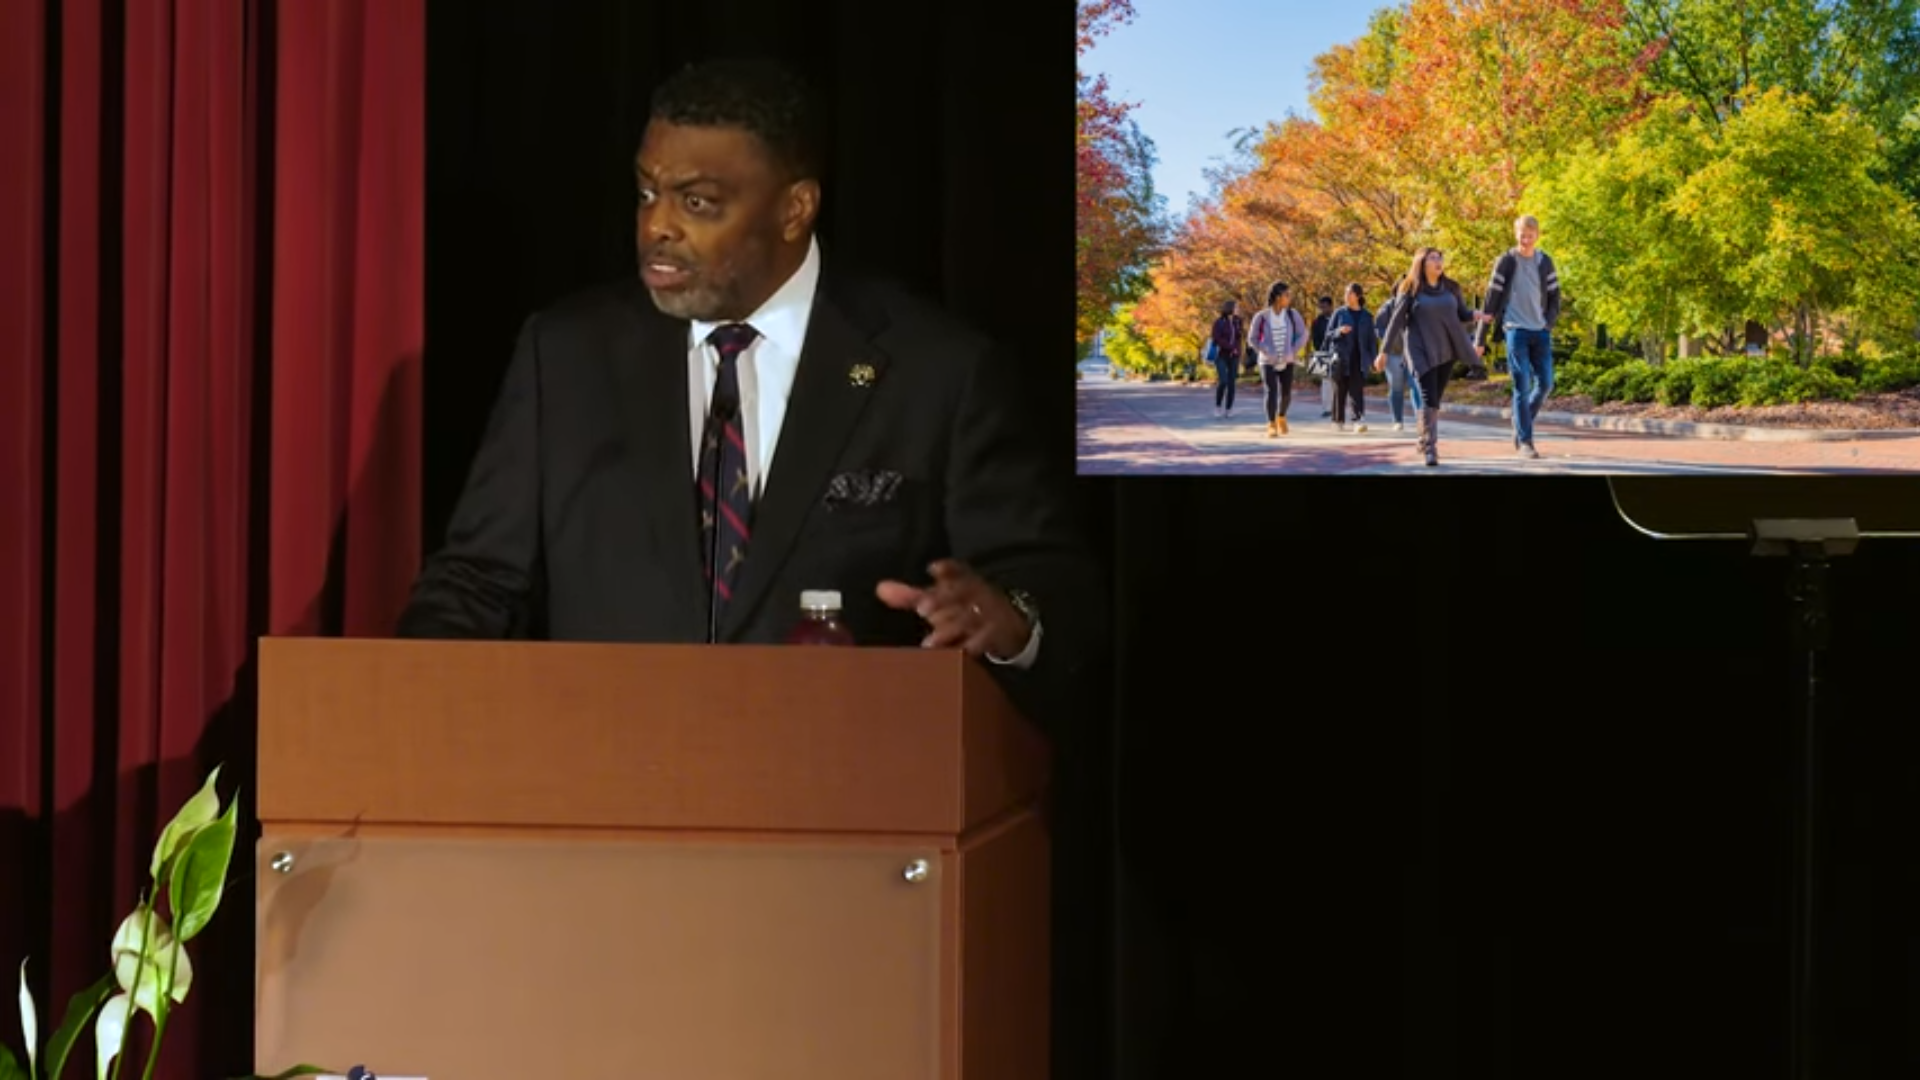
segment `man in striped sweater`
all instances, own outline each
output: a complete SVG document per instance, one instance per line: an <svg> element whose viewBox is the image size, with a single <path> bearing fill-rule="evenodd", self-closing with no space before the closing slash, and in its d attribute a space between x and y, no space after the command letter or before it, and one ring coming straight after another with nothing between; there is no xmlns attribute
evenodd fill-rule
<svg viewBox="0 0 1920 1080"><path fill-rule="evenodd" d="M1540 229L1537 219L1530 215L1519 218L1515 227L1517 246L1501 256L1494 266L1487 291L1484 310L1505 326L1508 368L1512 382L1512 418L1515 450L1524 458L1538 458L1534 445L1534 422L1554 386L1552 333L1561 309L1560 281L1553 259L1538 248ZM1482 323L1475 336L1479 355L1485 356L1485 336L1491 323Z"/></svg>

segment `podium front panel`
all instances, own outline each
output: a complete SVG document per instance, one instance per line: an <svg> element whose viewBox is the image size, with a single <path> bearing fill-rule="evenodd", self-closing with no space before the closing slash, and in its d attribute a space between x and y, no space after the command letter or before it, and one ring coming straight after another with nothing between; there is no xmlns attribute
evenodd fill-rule
<svg viewBox="0 0 1920 1080"><path fill-rule="evenodd" d="M710 842L670 838L398 835L295 837L269 827L255 854L259 884L256 1060L265 1074L297 1061L444 1080L520 1080L526 1076L673 1077L677 1080L930 1080L941 1074L943 865L939 848L899 842Z"/></svg>

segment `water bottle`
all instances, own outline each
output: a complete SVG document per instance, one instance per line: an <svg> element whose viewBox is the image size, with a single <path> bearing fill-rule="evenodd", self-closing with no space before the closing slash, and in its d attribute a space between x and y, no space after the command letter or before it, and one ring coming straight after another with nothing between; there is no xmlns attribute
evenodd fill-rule
<svg viewBox="0 0 1920 1080"><path fill-rule="evenodd" d="M788 636L787 643L799 645L853 646L855 641L850 631L841 620L842 598L839 592L830 590L804 591L800 599L802 617Z"/></svg>

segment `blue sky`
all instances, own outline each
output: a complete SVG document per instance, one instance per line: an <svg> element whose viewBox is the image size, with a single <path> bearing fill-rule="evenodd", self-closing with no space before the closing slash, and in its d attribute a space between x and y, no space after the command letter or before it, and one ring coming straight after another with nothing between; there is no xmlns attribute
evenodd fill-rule
<svg viewBox="0 0 1920 1080"><path fill-rule="evenodd" d="M1174 215L1184 216L1191 194L1204 194L1208 187L1202 169L1231 150L1227 132L1284 118L1290 112L1309 116L1308 75L1313 58L1334 45L1353 41L1364 34L1372 12L1393 0L1133 0L1137 18L1098 40L1082 60L1083 71L1107 74L1114 99L1138 103L1133 116L1155 144L1160 160L1154 179Z"/></svg>

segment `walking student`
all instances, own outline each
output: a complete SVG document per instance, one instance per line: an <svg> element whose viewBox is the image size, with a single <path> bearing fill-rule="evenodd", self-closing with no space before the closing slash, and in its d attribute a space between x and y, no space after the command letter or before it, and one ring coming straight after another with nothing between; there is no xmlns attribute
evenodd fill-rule
<svg viewBox="0 0 1920 1080"><path fill-rule="evenodd" d="M1420 408L1419 384L1413 377L1406 354L1406 332L1403 324L1396 338L1388 339L1386 335L1393 313L1403 303L1397 294L1388 299L1376 314L1376 331L1380 341L1379 348L1387 354L1386 374L1389 388L1389 405L1395 431L1404 431L1405 407L1410 394L1416 411Z"/></svg>
<svg viewBox="0 0 1920 1080"><path fill-rule="evenodd" d="M1331 297L1323 296L1318 299L1318 313L1311 326L1311 351L1318 353L1326 347L1326 336L1334 311L1334 305ZM1330 377L1324 377L1319 380L1323 409L1319 418L1324 419L1331 417L1333 406L1333 385Z"/></svg>
<svg viewBox="0 0 1920 1080"><path fill-rule="evenodd" d="M1214 362L1217 375L1215 417L1230 417L1235 399L1236 380L1244 349L1244 340L1238 316L1239 306L1236 300L1226 300L1220 307L1220 316L1212 327L1209 352Z"/></svg>
<svg viewBox="0 0 1920 1080"><path fill-rule="evenodd" d="M1419 445L1427 466L1437 466L1438 415L1454 364L1460 363L1477 370L1482 364L1465 326L1490 317L1467 306L1460 285L1445 274L1444 254L1431 246L1415 255L1408 274L1396 289L1397 302L1384 339L1391 340L1404 332L1408 358L1420 386ZM1376 371L1385 371L1388 357L1382 351L1373 362Z"/></svg>
<svg viewBox="0 0 1920 1080"><path fill-rule="evenodd" d="M1332 372L1334 387L1334 425L1345 431L1347 406L1351 402L1354 433L1363 433L1368 430L1364 420L1365 406L1364 391L1368 359L1380 351L1379 339L1372 314L1366 309L1363 287L1358 283L1350 283L1345 291L1345 305L1334 317L1329 327L1336 357Z"/></svg>
<svg viewBox="0 0 1920 1080"><path fill-rule="evenodd" d="M1267 306L1254 316L1248 331L1249 340L1257 354L1264 385L1268 438L1288 434L1287 414L1291 403L1292 386L1299 353L1307 342L1308 330L1303 318L1292 306L1289 285L1276 281L1269 289Z"/></svg>
<svg viewBox="0 0 1920 1080"><path fill-rule="evenodd" d="M1538 459L1534 443L1534 424L1555 383L1551 336L1562 306L1558 272L1550 256L1538 248L1540 225L1535 216L1521 216L1514 225L1517 244L1495 262L1486 293L1486 313L1503 322L1512 390L1512 418L1515 451L1525 458ZM1476 336L1476 355L1484 357L1488 325L1481 325Z"/></svg>

